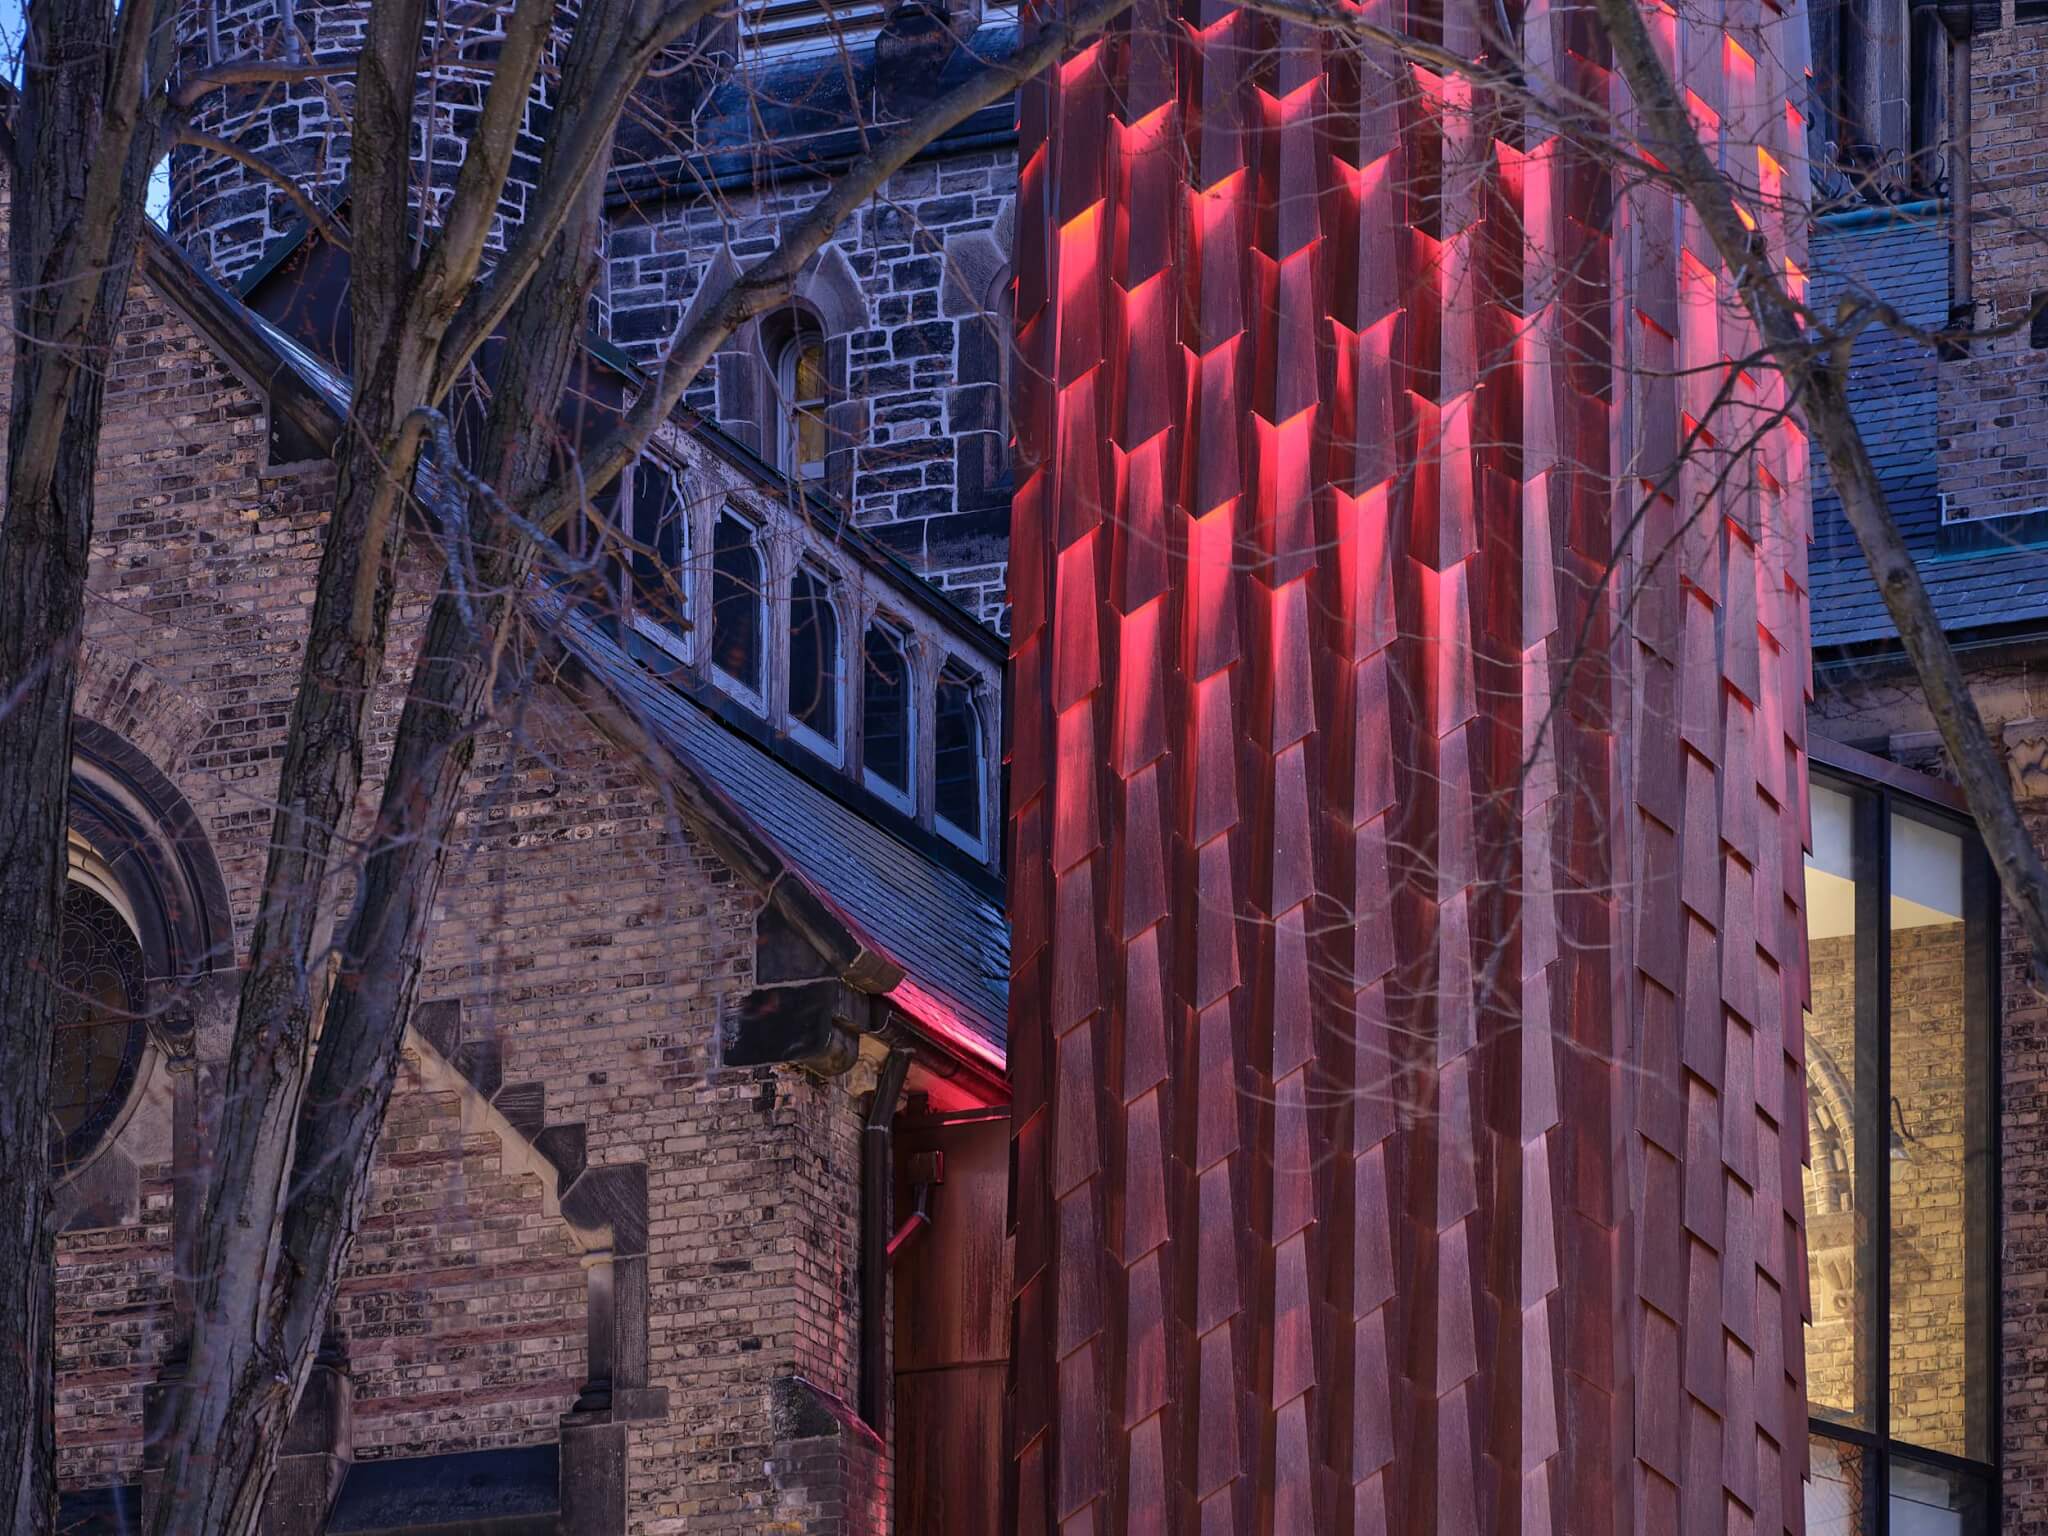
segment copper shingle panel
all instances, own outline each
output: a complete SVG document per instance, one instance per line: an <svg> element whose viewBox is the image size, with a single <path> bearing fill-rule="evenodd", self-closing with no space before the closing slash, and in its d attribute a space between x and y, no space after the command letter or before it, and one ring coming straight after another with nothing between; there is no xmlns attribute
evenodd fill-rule
<svg viewBox="0 0 2048 1536"><path fill-rule="evenodd" d="M1008 1413L1020 1533L1773 1533L1801 1528L1802 1071L1806 507L1802 442L1767 371L1729 372L1755 341L1672 200L1614 186L1605 167L1495 93L1215 0L1141 1L1117 31L1028 90L1021 105L1012 773L1015 1351ZM1775 203L1774 166L1795 163L1785 102L1800 39L1764 0L1730 0L1726 30L1663 30L1773 247L1797 230ZM1613 91L1585 13L1537 0L1523 18L1531 67L1591 95ZM1403 21L1476 58L1479 12L1456 5Z"/></svg>

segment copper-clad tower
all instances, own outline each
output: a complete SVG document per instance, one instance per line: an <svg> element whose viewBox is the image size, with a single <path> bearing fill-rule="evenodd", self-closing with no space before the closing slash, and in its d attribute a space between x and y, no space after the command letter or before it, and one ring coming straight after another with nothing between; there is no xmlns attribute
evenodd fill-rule
<svg viewBox="0 0 2048 1536"><path fill-rule="evenodd" d="M1019 215L1012 816L1015 1342L1010 1426L1020 1534L1670 1536L1803 1530L1803 903L1806 499L1803 443L1766 368L1729 287L1677 198L1615 168L1507 92L1217 0L1143 1L1120 28L1025 94ZM1799 260L1785 169L1801 163L1801 23L1759 0L1652 13L1671 62L1773 252ZM1528 76L1595 103L1622 99L1589 8L1531 0L1518 19ZM1463 0L1335 10L1481 60L1497 11Z"/></svg>

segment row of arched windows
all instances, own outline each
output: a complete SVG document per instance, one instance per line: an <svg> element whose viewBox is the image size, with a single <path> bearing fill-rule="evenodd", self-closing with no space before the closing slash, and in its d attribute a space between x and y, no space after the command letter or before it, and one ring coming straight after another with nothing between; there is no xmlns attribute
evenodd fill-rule
<svg viewBox="0 0 2048 1536"><path fill-rule="evenodd" d="M651 454L630 475L618 519L631 550L632 581L621 595L638 628L681 657L703 662L720 689L763 718L773 717L805 751L852 774L879 799L920 820L919 747L924 712L929 710L933 773L929 789L931 823L941 834L980 857L987 854L990 813L982 678L958 657L942 657L922 692L913 627L883 610L857 611L844 584L821 559L804 553L788 568L786 588L778 595L762 524L733 504L721 505L709 522L708 581L699 590L710 610L700 621L692 616L690 515L674 468ZM801 416L792 442L804 442Z"/></svg>

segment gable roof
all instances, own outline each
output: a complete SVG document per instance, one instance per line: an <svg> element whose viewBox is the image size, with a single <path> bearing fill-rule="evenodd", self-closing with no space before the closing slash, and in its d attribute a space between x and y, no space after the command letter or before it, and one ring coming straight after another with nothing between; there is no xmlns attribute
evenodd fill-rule
<svg viewBox="0 0 2048 1536"><path fill-rule="evenodd" d="M1849 385L1851 405L1888 500L1945 628L1955 637L1982 630L2048 626L2048 549L2017 542L2028 531L2003 520L1944 525L1937 462L1939 359L1918 343L1873 325L1854 344ZM1905 208L1818 217L1810 243L1811 301L1817 312L1828 313L1845 294L1889 301L1908 322L1936 329L1949 323L1949 234L1938 206ZM1812 639L1815 653L1897 649L1897 636L1817 451L1811 461L1814 536L1809 571Z"/></svg>
<svg viewBox="0 0 2048 1536"><path fill-rule="evenodd" d="M771 902L794 910L799 927L818 937L851 982L890 997L920 1032L985 1073L1001 1074L1006 1047L1008 927L996 896L844 805L636 662L597 619L545 598L554 637L574 660L577 675L595 682L686 777L685 805ZM286 424L329 452L348 411L350 382L340 371L227 292L154 227L145 235L144 277L287 416ZM415 488L422 498L438 498L452 489L425 464Z"/></svg>

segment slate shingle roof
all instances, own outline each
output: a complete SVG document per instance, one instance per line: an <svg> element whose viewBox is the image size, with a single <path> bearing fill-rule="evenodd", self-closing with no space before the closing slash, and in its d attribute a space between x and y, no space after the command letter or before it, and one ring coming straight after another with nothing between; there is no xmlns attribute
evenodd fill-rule
<svg viewBox="0 0 2048 1536"><path fill-rule="evenodd" d="M1008 59L1021 41L1016 19L997 13L935 64L911 59L893 67L878 61L875 40L863 39L826 54L799 55L728 73L708 90L688 71L653 81L621 124L609 179L613 195L630 199L701 198L712 188L752 187L787 176L814 173L865 152L891 123L910 116L987 65ZM1015 143L1016 103L1006 96L941 136L926 154Z"/></svg>
<svg viewBox="0 0 2048 1536"><path fill-rule="evenodd" d="M931 860L832 797L719 721L681 692L642 668L589 615L570 611L557 622L557 631L586 666L685 769L720 792L814 889L821 893L869 946L902 968L906 978L891 993L920 1024L941 1035L964 1030L950 1042L967 1048L989 1065L1000 1067L1006 1047L1009 935L1003 909L962 877Z"/></svg>
<svg viewBox="0 0 2048 1536"><path fill-rule="evenodd" d="M1937 471L1937 360L1927 348L1874 326L1858 338L1852 358L1850 393L1854 411L1897 521L1914 551L1938 613L1951 633L2048 620L2048 548L2019 546L2002 541L1995 521L1967 531L1974 539L1943 531ZM1867 294L1888 301L1909 321L1932 327L1946 324L1949 307L1947 230L1939 218L1859 214L1818 219L1810 246L1811 302L1826 314L1843 294ZM1812 637L1816 653L1847 647L1896 645L1896 636L1816 451L1811 467L1814 526L1810 573Z"/></svg>

